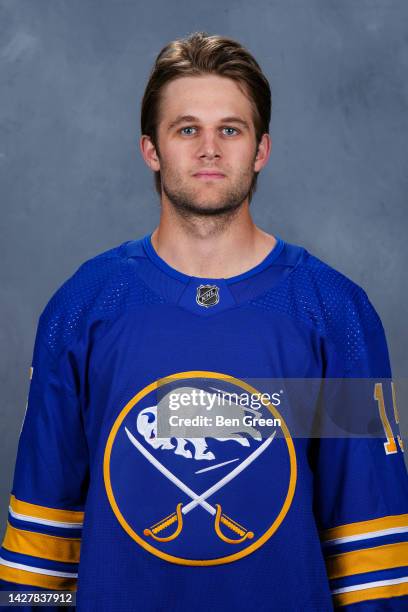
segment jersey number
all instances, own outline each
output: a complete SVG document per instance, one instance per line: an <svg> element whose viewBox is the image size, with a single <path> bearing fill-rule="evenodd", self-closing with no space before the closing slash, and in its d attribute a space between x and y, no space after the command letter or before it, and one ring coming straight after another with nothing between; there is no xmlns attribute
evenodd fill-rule
<svg viewBox="0 0 408 612"><path fill-rule="evenodd" d="M382 423L387 441L384 444L386 455L398 452L398 447L388 418L386 413L382 383L375 383L374 396L378 403L379 412ZM399 421L399 416L396 401L395 387L394 382L391 382L392 396L394 416L395 422L398 427ZM399 446L402 452L404 452L403 442L399 434L397 434L397 438Z"/></svg>

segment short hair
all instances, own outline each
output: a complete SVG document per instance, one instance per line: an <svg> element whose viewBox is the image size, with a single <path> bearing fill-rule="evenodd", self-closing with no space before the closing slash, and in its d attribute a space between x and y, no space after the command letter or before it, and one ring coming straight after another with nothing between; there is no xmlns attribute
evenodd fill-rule
<svg viewBox="0 0 408 612"><path fill-rule="evenodd" d="M159 155L157 132L160 111L161 91L166 84L177 78L185 76L199 76L205 74L215 74L233 79L248 98L251 104L256 137L257 149L263 133L269 133L272 100L270 86L258 63L246 48L235 40L217 35L210 35L205 32L195 32L184 38L171 41L158 54L148 80L141 104L141 134L149 136ZM161 180L160 171L156 171L154 176L156 192L161 196ZM249 192L249 203L256 188L258 173L256 171Z"/></svg>

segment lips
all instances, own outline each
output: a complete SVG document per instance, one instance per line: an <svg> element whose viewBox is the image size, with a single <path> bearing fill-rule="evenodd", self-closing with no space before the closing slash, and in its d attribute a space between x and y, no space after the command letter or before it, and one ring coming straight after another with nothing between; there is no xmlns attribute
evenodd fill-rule
<svg viewBox="0 0 408 612"><path fill-rule="evenodd" d="M194 176L200 178L224 178L225 175L222 173L214 171L202 171L195 173Z"/></svg>

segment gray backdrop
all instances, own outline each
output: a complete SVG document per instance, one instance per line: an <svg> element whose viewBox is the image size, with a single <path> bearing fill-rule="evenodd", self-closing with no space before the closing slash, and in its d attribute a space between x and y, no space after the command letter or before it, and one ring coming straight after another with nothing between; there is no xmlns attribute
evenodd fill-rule
<svg viewBox="0 0 408 612"><path fill-rule="evenodd" d="M273 98L271 133L274 146L268 167L262 172L252 206L255 221L265 230L301 245L363 286L381 317L387 334L395 378L406 376L408 332L405 315L407 306L406 265L407 261L406 220L408 113L408 41L406 30L408 3L403 0L279 0L190 2L93 0L0 0L0 189L1 209L0 246L1 294L0 535L4 529L18 438L28 393L28 374L38 316L53 292L85 260L124 241L142 236L157 225L159 206L151 175L138 150L140 101L149 71L158 52L169 40L200 30L237 38L256 56L270 81ZM407 432L405 411L401 416L403 433Z"/></svg>

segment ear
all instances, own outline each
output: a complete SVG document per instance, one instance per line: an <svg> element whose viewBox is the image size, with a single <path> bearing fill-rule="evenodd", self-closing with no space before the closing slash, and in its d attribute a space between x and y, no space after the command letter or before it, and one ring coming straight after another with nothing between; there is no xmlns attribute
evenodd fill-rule
<svg viewBox="0 0 408 612"><path fill-rule="evenodd" d="M160 161L155 147L150 137L146 135L142 135L140 139L140 150L144 160L151 170L155 172L160 171Z"/></svg>
<svg viewBox="0 0 408 612"><path fill-rule="evenodd" d="M264 133L258 146L254 166L254 171L259 172L266 164L269 158L272 146L272 141L270 135L266 133Z"/></svg>

